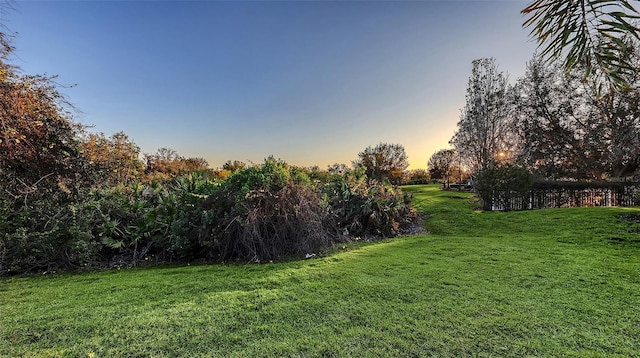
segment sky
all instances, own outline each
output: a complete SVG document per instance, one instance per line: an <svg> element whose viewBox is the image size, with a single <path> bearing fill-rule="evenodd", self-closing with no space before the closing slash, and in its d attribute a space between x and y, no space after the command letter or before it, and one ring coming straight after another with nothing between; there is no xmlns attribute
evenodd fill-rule
<svg viewBox="0 0 640 358"><path fill-rule="evenodd" d="M513 82L524 73L526 64L532 57L537 45L529 37L529 29L523 29L521 12L527 1L209 1L19 1L0 19L7 29L16 33L14 62L24 73L58 75L57 82L66 87L60 89L78 109L73 119L109 136L123 130L146 154L168 146L184 157L204 157L213 169L230 160L258 163L270 155L296 165L325 167L335 163L350 164L364 148L386 142L404 145L412 169L425 168L430 155L445 147L455 131L474 59L492 56Z"/></svg>

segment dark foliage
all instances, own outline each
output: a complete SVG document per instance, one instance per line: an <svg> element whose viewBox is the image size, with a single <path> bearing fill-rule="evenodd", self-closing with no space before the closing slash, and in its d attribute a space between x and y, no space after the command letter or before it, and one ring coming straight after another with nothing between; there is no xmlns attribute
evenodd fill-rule
<svg viewBox="0 0 640 358"><path fill-rule="evenodd" d="M401 184L403 173L409 165L407 156L404 147L399 144L380 143L374 147L368 147L363 151L358 154L358 160L354 161L354 166L359 167L364 167L368 178L379 181L387 180L392 184L397 185Z"/></svg>
<svg viewBox="0 0 640 358"><path fill-rule="evenodd" d="M207 234L204 240L224 259L238 259L258 262L322 250L343 239L344 233L352 236L371 235L386 237L397 235L402 224L410 222L416 213L409 206L410 198L389 186L367 181L363 171L350 172L343 175L335 174L327 176L328 182L310 181L305 172L270 158L260 167L253 167L238 171L227 180L214 195L210 196L204 203L211 225L204 227Z"/></svg>
<svg viewBox="0 0 640 358"><path fill-rule="evenodd" d="M182 158L174 150L163 148L144 158L145 169L139 158L139 149L123 132L108 138L103 135L86 134L81 126L74 123L62 96L50 76L19 76L6 59L13 50L4 33L0 33L0 208L0 275L88 268L138 265L145 262L170 262L203 259L261 262L327 249L334 243L344 239L344 229L355 235L393 236L399 232L399 226L414 215L407 198L396 189L366 179L363 172L342 174L294 167L270 157L260 166L246 167L242 162L228 162L224 170L213 173L203 158ZM404 148L395 146L401 163L389 169L406 168Z"/></svg>
<svg viewBox="0 0 640 358"><path fill-rule="evenodd" d="M197 172L168 181L105 187L86 188L77 195L66 195L63 191L54 196L39 196L26 205L4 197L0 201L0 275L22 273L136 265L159 262L182 262L196 260L236 260L246 262L262 262L322 252L338 242L349 239L344 235L385 237L397 235L404 224L410 223L415 214L409 205L410 198L392 187L368 181L362 172L342 175L332 174L326 177L327 181L310 180L305 171L269 157L264 164L239 170L224 181L213 180Z"/></svg>
<svg viewBox="0 0 640 358"><path fill-rule="evenodd" d="M151 185L135 184L129 187L120 186L103 189L88 189L76 198L63 197L34 200L28 205L16 206L3 200L1 209L5 213L0 220L0 274L58 270L109 266L118 261L122 264L132 266L148 260L161 261L186 260L196 256L198 248L189 239L197 236L199 227L194 225L200 215L199 204L205 195L200 193L213 191L214 183L193 175L178 179L165 187L157 184Z"/></svg>
<svg viewBox="0 0 640 358"><path fill-rule="evenodd" d="M361 172L356 171L344 176L335 177L333 181L325 185L324 190L325 195L331 206L333 212L338 220L338 224L346 233L357 236L366 235L373 235L385 237L396 236L403 225L408 224L416 217L416 212L410 207L411 195L402 193L399 189L372 181L368 181L365 175Z"/></svg>
<svg viewBox="0 0 640 358"><path fill-rule="evenodd" d="M512 198L521 197L530 191L532 183L532 175L525 169L512 163L505 163L493 162L478 173L474 183L474 187L480 198L482 200L483 210L492 210L495 206L507 211L511 209Z"/></svg>
<svg viewBox="0 0 640 358"><path fill-rule="evenodd" d="M216 192L203 202L203 214L204 220L201 227L200 242L209 248L210 254L216 255L225 260L236 259L254 262L261 262L309 252L329 247L335 237L335 231L327 205L322 202L305 174L273 158L268 158L261 167L256 166L238 170L225 181Z"/></svg>
<svg viewBox="0 0 640 358"><path fill-rule="evenodd" d="M409 170L404 173L403 181L403 185L429 184L431 182L431 178L429 172L423 169L415 169L413 170Z"/></svg>

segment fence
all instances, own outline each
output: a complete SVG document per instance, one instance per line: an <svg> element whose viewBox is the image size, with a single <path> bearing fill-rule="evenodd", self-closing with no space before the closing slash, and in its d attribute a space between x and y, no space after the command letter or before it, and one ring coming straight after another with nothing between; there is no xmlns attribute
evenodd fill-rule
<svg viewBox="0 0 640 358"><path fill-rule="evenodd" d="M536 182L530 191L523 193L508 192L494 193L492 205L492 210L524 210L550 208L596 206L640 206L640 183L626 182L610 182L596 183L574 182Z"/></svg>

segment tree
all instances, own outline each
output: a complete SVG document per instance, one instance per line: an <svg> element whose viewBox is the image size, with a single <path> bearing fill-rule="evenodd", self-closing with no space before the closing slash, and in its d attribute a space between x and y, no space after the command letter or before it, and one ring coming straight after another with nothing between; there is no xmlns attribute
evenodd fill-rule
<svg viewBox="0 0 640 358"><path fill-rule="evenodd" d="M140 149L124 132L119 132L108 138L102 133L98 134L89 134L82 142L83 153L89 160L92 174L100 179L102 183L111 184L126 184L133 180L140 179L142 173L144 169L143 164L139 157L140 153Z"/></svg>
<svg viewBox="0 0 640 358"><path fill-rule="evenodd" d="M606 150L604 158L605 166L608 176L617 178L630 176L638 171L640 165L640 76L636 76L632 86L633 90L622 92L612 92L595 102L595 112L605 120L601 128L602 140L606 146Z"/></svg>
<svg viewBox="0 0 640 358"><path fill-rule="evenodd" d="M387 179L393 184L397 185L401 184L403 171L409 166L407 156L404 147L398 144L381 143L374 147L369 146L363 151L358 154L359 159L354 162L354 166L360 166L366 168L366 174L369 178L381 181Z"/></svg>
<svg viewBox="0 0 640 358"><path fill-rule="evenodd" d="M59 91L53 77L38 75L21 75L16 67L10 64L9 57L13 52L13 46L5 33L0 32L0 181L5 191L15 198L24 197L25 204L27 194L32 198L37 194L45 195L45 191L49 191L47 195L52 196L51 191L70 192L75 187L81 186L88 180L85 159L80 152L79 137L84 128L72 121L71 112L73 108Z"/></svg>
<svg viewBox="0 0 640 358"><path fill-rule="evenodd" d="M427 164L429 173L431 179L442 180L443 188L449 188L450 178L454 169L455 162L458 157L456 151L453 149L441 149L431 156Z"/></svg>
<svg viewBox="0 0 640 358"><path fill-rule="evenodd" d="M10 55L14 52L15 49L12 43L11 39L9 35L0 31L0 81L5 82L16 77L17 75L15 66L10 63L9 60ZM2 9L0 6L0 15L4 15Z"/></svg>
<svg viewBox="0 0 640 358"><path fill-rule="evenodd" d="M188 173L199 171L203 171L208 169L209 165L206 159L199 157L190 157L188 158L184 158L182 159L184 171Z"/></svg>
<svg viewBox="0 0 640 358"><path fill-rule="evenodd" d="M146 166L145 172L147 175L147 180L166 180L176 176L196 171L208 169L208 164L206 160L202 158L185 158L179 155L175 150L168 148L160 148L155 154L145 154L144 159Z"/></svg>
<svg viewBox="0 0 640 358"><path fill-rule="evenodd" d="M245 168L247 167L247 164L241 161L236 160L230 161L232 160L229 160L223 164L222 169L228 171L232 173Z"/></svg>
<svg viewBox="0 0 640 358"><path fill-rule="evenodd" d="M520 159L530 168L545 177L556 179L569 177L574 178L584 178L590 170L584 157L583 146L578 131L587 131L584 97L577 91L576 84L567 74L555 67L546 64L539 56L528 63L525 76L519 80L516 86L518 94L516 102L515 120L521 142Z"/></svg>
<svg viewBox="0 0 640 358"><path fill-rule="evenodd" d="M598 79L595 84L600 93L603 82L608 84L611 89L618 90L631 88L624 75L637 70L627 57L631 41L640 39L640 29L632 23L640 17L637 11L628 0L534 0L521 12L529 16L522 25L526 27L532 26L531 34L542 48L542 54L549 62L562 58L562 65L567 72L577 68L583 68L585 77L595 74L603 80Z"/></svg>
<svg viewBox="0 0 640 358"><path fill-rule="evenodd" d="M511 129L509 115L510 105L508 96L510 95L506 75L499 71L494 59L483 58L473 61L472 73L467 87L466 104L462 111L456 132L450 142L458 152L466 165L475 173L484 168L493 161L499 152L512 149L515 143Z"/></svg>
<svg viewBox="0 0 640 358"><path fill-rule="evenodd" d="M623 79L629 86L626 91L611 91L605 95L592 98L593 109L592 117L603 119L599 131L605 150L603 158L606 170L609 177L621 177L630 176L640 168L640 42L636 42L634 47L630 50L629 62L635 70L625 73Z"/></svg>
<svg viewBox="0 0 640 358"><path fill-rule="evenodd" d="M547 65L541 58L537 57L528 63L526 75L518 80L515 118L521 144L519 158L529 169L544 177L555 179L565 178L578 179L601 179L628 176L638 169L640 150L640 78L638 74L626 78L627 82L633 84L633 89L622 92L610 92L603 96L598 96L593 85L595 80L592 75L584 80L583 74L578 70L568 74L556 65ZM640 64L637 56L633 61Z"/></svg>
<svg viewBox="0 0 640 358"><path fill-rule="evenodd" d="M430 180L430 176L428 171L424 169L415 169L406 171L403 180L403 184L408 185L425 184L429 184Z"/></svg>

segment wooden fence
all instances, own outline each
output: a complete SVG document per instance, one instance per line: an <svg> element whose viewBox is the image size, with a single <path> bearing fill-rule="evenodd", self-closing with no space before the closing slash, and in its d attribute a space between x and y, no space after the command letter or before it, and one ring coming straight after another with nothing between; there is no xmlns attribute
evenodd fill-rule
<svg viewBox="0 0 640 358"><path fill-rule="evenodd" d="M640 183L624 182L586 183L580 182L536 182L530 191L522 193L510 192L511 193L498 192L493 194L492 210L525 210L549 208L576 207L601 206L640 206Z"/></svg>

